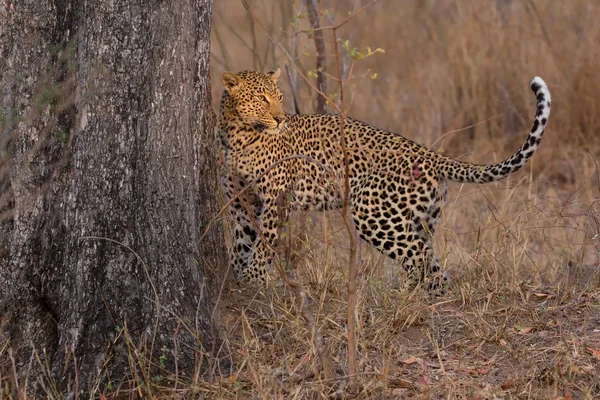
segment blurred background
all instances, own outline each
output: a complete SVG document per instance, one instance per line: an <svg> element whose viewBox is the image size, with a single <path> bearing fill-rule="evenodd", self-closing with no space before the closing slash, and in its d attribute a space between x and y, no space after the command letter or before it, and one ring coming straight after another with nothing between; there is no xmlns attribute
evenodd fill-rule
<svg viewBox="0 0 600 400"><path fill-rule="evenodd" d="M338 0L334 1L218 0L214 5L211 72L214 109L216 113L222 90L220 76L223 71L256 70L266 72L280 67L283 73L280 82L287 112L314 113L318 106L318 73L325 74L324 92L338 108L341 95L345 114L394 132L451 156L471 162L490 163L503 160L520 146L532 123L536 103L528 84L538 74L548 83L553 101L549 125L537 154L523 170L503 182L481 186L449 184L448 202L435 239L439 257L455 280L469 284L587 282L598 273L596 238L598 234L596 201L600 187L596 164L599 154L600 96L600 2L588 0L559 1L551 0L410 0L392 1ZM300 229L310 232L300 240L313 244L309 253L319 262L306 258L305 267L344 264L343 233L336 234L336 215L328 215L329 228L316 215L298 216ZM366 249L364 267L389 263ZM329 242L336 256L323 256L321 248ZM318 60L319 32L325 48ZM386 275L398 269L382 269ZM325 111L336 112L330 104Z"/></svg>

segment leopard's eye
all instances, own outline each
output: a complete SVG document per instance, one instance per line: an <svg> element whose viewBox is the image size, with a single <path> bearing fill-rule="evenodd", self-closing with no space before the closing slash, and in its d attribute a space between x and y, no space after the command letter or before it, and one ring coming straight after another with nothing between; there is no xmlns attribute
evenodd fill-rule
<svg viewBox="0 0 600 400"><path fill-rule="evenodd" d="M266 103L270 102L268 101L270 100L266 97L268 96L263 95L261 95L260 94L259 99L265 102Z"/></svg>

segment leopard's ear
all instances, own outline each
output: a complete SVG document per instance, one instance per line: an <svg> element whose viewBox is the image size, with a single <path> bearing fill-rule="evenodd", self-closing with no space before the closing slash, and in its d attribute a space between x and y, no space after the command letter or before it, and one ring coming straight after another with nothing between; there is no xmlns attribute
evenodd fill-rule
<svg viewBox="0 0 600 400"><path fill-rule="evenodd" d="M268 72L267 75L269 75L272 81L277 84L278 80L280 76L281 72L280 68L278 68L274 71Z"/></svg>
<svg viewBox="0 0 600 400"><path fill-rule="evenodd" d="M221 77L221 81L227 91L231 95L233 95L239 91L243 85L243 81L240 77L235 74L231 72L224 72Z"/></svg>

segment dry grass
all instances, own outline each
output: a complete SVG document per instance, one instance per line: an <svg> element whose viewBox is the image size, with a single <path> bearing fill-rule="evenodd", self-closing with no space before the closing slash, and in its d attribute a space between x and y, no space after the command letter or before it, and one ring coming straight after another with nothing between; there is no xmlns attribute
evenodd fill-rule
<svg viewBox="0 0 600 400"><path fill-rule="evenodd" d="M354 62L345 57L347 114L465 160L487 163L502 160L519 146L528 129L535 104L527 84L535 74L545 78L553 95L553 110L545 138L532 162L522 171L504 181L483 186L451 184L442 222L435 239L438 256L453 280L449 294L434 301L401 289L401 268L363 243L360 247L358 294L358 386L346 389L346 322L348 237L339 214L298 213L293 219L295 265L303 280L318 325L338 369L336 379L324 380L311 336L288 287L276 276L271 287L257 292L231 285L218 305L219 322L224 343L220 353L231 356L236 370L232 375L182 381L177 385L166 377L160 384L140 382L133 374L116 387L105 390L106 397L194 397L216 399L323 398L341 396L348 398L600 398L600 226L598 158L600 154L600 77L600 4L587 0L564 2L549 0L405 0L401 2L379 1L357 14L341 29L340 37L363 52L368 46L386 51ZM293 59L289 59L244 9L239 0L217 0L214 12L212 75L215 110L222 90L219 77L224 70L253 69L267 71L288 64L292 79L281 82L288 102L295 95L304 114L316 107L315 91L294 72L294 64L304 76L315 66L314 44L305 31L310 29L302 1L250 0L254 13ZM322 25L343 20L368 2L321 0ZM10 363L0 367L0 396L11 392ZM330 74L334 75L331 38L325 30ZM335 79L328 78L328 94L335 99Z"/></svg>

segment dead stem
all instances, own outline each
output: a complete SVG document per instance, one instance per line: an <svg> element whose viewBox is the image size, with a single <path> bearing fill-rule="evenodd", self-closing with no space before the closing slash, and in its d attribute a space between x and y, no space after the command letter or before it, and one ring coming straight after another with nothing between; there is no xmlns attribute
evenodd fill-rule
<svg viewBox="0 0 600 400"><path fill-rule="evenodd" d="M296 268L292 268L291 250L292 246L291 240L292 236L289 224L289 216L286 197L286 192L279 196L277 201L279 225L279 229L276 248L280 258L276 264L278 271L282 278L294 292L298 309L308 326L316 352L320 359L325 379L331 379L336 376L325 341L318 328L315 317L311 309L300 275L296 273ZM281 242L284 237L288 237L288 243L284 246ZM287 225L289 232L284 235L283 230Z"/></svg>

